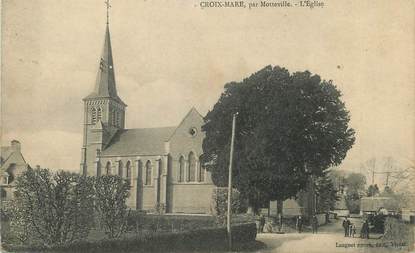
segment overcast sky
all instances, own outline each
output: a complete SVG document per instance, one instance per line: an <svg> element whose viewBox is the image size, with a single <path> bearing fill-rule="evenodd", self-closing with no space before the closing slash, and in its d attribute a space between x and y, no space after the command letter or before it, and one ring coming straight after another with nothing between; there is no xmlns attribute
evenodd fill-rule
<svg viewBox="0 0 415 253"><path fill-rule="evenodd" d="M373 157L391 156L404 163L415 159L415 28L415 1L396 1L325 1L325 8L202 9L197 1L163 1L113 0L110 12L110 26L118 94L128 104L126 122L128 128L176 125L193 105L204 115L216 102L226 82L239 81L267 65L279 65L293 71L309 70L327 80L332 79L344 95L343 99L351 114L351 125L356 131L356 143L341 167L354 170L363 162ZM21 140L24 157L32 165L39 164L43 167L79 170L83 112L82 100L93 88L103 43L105 27L105 0L43 0L29 1L3 0L2 35L2 144L6 145L13 139Z"/></svg>

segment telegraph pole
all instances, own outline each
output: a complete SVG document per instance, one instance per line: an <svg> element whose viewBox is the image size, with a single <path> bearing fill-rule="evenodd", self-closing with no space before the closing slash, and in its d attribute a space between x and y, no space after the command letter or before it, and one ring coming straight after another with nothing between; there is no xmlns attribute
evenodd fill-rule
<svg viewBox="0 0 415 253"><path fill-rule="evenodd" d="M227 213L227 227L228 243L229 251L232 251L232 239L231 234L232 236L231 229L231 216L232 188L232 173L233 155L234 145L235 133L236 117L237 113L235 113L234 115L233 113L232 128L231 144L230 151L229 171L228 180L228 192Z"/></svg>

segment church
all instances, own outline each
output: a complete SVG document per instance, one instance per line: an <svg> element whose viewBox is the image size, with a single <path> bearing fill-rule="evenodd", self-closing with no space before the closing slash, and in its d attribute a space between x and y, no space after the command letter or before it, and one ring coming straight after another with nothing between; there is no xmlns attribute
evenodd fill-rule
<svg viewBox="0 0 415 253"><path fill-rule="evenodd" d="M202 145L204 134L201 129L204 122L202 115L193 107L178 125L170 127L125 129L126 115L126 105L117 93L111 44L109 26L107 22L103 49L99 65L94 91L83 99L84 107L83 140L80 168L83 175L98 176L106 174L119 175L129 181L131 186L130 195L127 201L128 208L149 211L162 207L164 213L210 213L210 208L213 190L216 188L212 182L210 174L199 161L202 150Z"/></svg>

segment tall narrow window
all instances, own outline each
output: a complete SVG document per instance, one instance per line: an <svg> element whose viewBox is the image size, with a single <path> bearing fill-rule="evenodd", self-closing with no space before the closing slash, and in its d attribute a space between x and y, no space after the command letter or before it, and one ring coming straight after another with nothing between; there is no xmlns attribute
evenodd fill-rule
<svg viewBox="0 0 415 253"><path fill-rule="evenodd" d="M101 176L101 164L98 160L97 165L97 167L96 176L99 177Z"/></svg>
<svg viewBox="0 0 415 253"><path fill-rule="evenodd" d="M97 113L95 108L92 108L91 115L91 123L94 124L96 123L96 119L97 115L96 116Z"/></svg>
<svg viewBox="0 0 415 253"><path fill-rule="evenodd" d="M118 166L118 175L121 177L123 177L123 165L122 161L119 161Z"/></svg>
<svg viewBox="0 0 415 253"><path fill-rule="evenodd" d="M109 160L106 164L106 168L105 166L106 170L106 175L111 175L111 164Z"/></svg>
<svg viewBox="0 0 415 253"><path fill-rule="evenodd" d="M196 161L195 156L193 152L190 152L188 158L188 181L192 181L191 182L195 181L196 169Z"/></svg>
<svg viewBox="0 0 415 253"><path fill-rule="evenodd" d="M115 116L116 118L115 112L115 108L113 111L112 109L111 115L112 121L112 125L115 126L116 122Z"/></svg>
<svg viewBox="0 0 415 253"><path fill-rule="evenodd" d="M179 159L179 174L178 181L180 182L184 182L184 178L186 177L184 177L185 167L185 160L183 156L182 155Z"/></svg>
<svg viewBox="0 0 415 253"><path fill-rule="evenodd" d="M116 113L116 126L120 127L118 126L120 126L120 117L121 119L120 114L121 114L118 110Z"/></svg>
<svg viewBox="0 0 415 253"><path fill-rule="evenodd" d="M199 159L199 181L202 182L205 180L205 167L201 160L201 156Z"/></svg>
<svg viewBox="0 0 415 253"><path fill-rule="evenodd" d="M151 182L152 170L150 161L147 161L146 166L146 173L145 184L147 185L151 185Z"/></svg>
<svg viewBox="0 0 415 253"><path fill-rule="evenodd" d="M101 120L102 114L102 110L99 106L97 110L97 121Z"/></svg>
<svg viewBox="0 0 415 253"><path fill-rule="evenodd" d="M129 160L126 165L126 176L127 180L131 183L131 163Z"/></svg>

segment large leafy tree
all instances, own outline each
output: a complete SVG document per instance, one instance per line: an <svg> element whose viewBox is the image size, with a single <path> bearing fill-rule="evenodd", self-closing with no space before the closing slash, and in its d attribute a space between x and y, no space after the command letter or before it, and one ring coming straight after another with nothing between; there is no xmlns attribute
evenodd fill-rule
<svg viewBox="0 0 415 253"><path fill-rule="evenodd" d="M288 70L278 67L267 66L240 82L233 82L225 84L225 90L212 110L206 115L203 129L206 134L203 144L204 155L203 159L212 174L213 180L216 185L223 186L227 185L232 115L238 112L236 134L233 174L236 188L247 198L252 206L267 200L276 200L280 203L287 198L295 196L299 190L304 189L311 175L320 177L327 168L341 163L354 142L354 130L348 127L349 114L340 98L341 94L331 81L324 81L317 75L313 75L308 71L289 74Z"/></svg>

